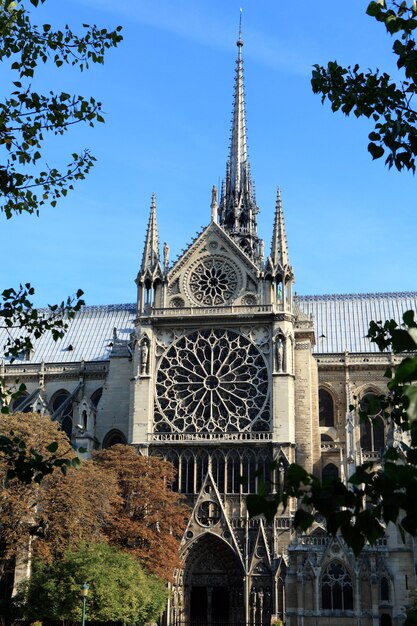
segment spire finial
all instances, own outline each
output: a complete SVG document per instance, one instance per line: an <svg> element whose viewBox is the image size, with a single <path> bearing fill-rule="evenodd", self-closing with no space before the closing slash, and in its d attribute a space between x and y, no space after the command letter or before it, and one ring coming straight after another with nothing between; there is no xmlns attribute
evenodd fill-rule
<svg viewBox="0 0 417 626"><path fill-rule="evenodd" d="M271 257L274 267L279 266L282 270L287 267L290 267L287 241L282 204L280 186L278 186L273 234L271 249Z"/></svg>
<svg viewBox="0 0 417 626"><path fill-rule="evenodd" d="M151 198L151 205L144 250L141 269L144 271L148 270L153 272L158 265L160 260L159 253L159 247L158 230L156 216L156 197L153 191Z"/></svg>
<svg viewBox="0 0 417 626"><path fill-rule="evenodd" d="M239 37L237 42L237 46L240 47L244 46L243 45L242 32L242 16L243 10L244 9L240 8L239 27Z"/></svg>

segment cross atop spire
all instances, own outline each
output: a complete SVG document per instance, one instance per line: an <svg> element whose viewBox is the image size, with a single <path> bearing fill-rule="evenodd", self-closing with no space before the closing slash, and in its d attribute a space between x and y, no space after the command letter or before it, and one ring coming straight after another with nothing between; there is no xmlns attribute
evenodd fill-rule
<svg viewBox="0 0 417 626"><path fill-rule="evenodd" d="M271 259L274 267L278 267L283 270L290 267L287 238L286 235L283 210L282 206L280 186L278 187L276 205L275 216L271 249Z"/></svg>
<svg viewBox="0 0 417 626"><path fill-rule="evenodd" d="M243 45L241 17L240 13L239 36L237 43L238 52L236 63L231 134L230 150L226 168L226 176L221 195L219 207L219 220L221 224L253 260L259 260L259 240L257 236L256 216L258 212L254 195L247 152L247 137L245 108L242 49Z"/></svg>
<svg viewBox="0 0 417 626"><path fill-rule="evenodd" d="M146 236L141 268L141 273L143 274L150 271L151 276L160 264L158 230L156 216L156 200L155 195L153 192L151 202L151 206L149 219Z"/></svg>

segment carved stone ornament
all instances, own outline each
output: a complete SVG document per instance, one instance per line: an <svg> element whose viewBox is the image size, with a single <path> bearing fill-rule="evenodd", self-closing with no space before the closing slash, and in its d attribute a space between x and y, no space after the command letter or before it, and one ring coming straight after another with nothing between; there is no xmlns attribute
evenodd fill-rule
<svg viewBox="0 0 417 626"><path fill-rule="evenodd" d="M224 305L236 296L241 287L241 283L240 272L237 266L230 260L225 257L219 256L210 256L199 261L191 268L186 281L186 288L191 300L196 304L202 306L211 306Z"/></svg>
<svg viewBox="0 0 417 626"><path fill-rule="evenodd" d="M140 371L140 375L147 375L149 372L149 355L150 341L146 334L140 341L140 362L139 367Z"/></svg>
<svg viewBox="0 0 417 626"><path fill-rule="evenodd" d="M166 351L159 362L156 379L155 424L155 432L223 432L252 430L261 431L268 431L270 427L269 418L269 392L267 363L265 357L256 345L246 337L232 330L216 329L207 329L192 332L177 339Z"/></svg>

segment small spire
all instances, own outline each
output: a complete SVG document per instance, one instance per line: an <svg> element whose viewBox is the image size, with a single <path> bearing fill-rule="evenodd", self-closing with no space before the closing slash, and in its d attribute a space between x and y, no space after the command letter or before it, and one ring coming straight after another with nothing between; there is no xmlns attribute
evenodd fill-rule
<svg viewBox="0 0 417 626"><path fill-rule="evenodd" d="M156 202L155 193L152 193L151 206L149 219L146 236L143 256L142 260L141 271L144 272L149 269L151 273L156 269L160 261L159 248L158 230L156 216Z"/></svg>
<svg viewBox="0 0 417 626"><path fill-rule="evenodd" d="M217 223L218 201L217 203L218 191L215 185L213 185L212 190L211 212L211 218L212 222Z"/></svg>
<svg viewBox="0 0 417 626"><path fill-rule="evenodd" d="M290 267L287 241L282 204L280 187L278 185L275 216L271 249L271 259L274 267L278 266L283 269L287 267Z"/></svg>

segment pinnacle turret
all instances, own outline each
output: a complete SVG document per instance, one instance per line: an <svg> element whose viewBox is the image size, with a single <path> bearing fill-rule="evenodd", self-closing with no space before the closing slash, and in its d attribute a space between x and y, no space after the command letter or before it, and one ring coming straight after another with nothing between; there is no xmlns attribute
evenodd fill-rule
<svg viewBox="0 0 417 626"><path fill-rule="evenodd" d="M285 272L285 268L290 268L287 239L286 235L280 188L278 187L276 204L274 226L271 247L271 258L273 266L281 269L281 272Z"/></svg>
<svg viewBox="0 0 417 626"><path fill-rule="evenodd" d="M141 268L141 274L143 275L147 273L153 275L157 269L161 269L160 262L159 243L157 222L156 217L156 202L155 195L153 192L152 196L150 213L146 236Z"/></svg>

